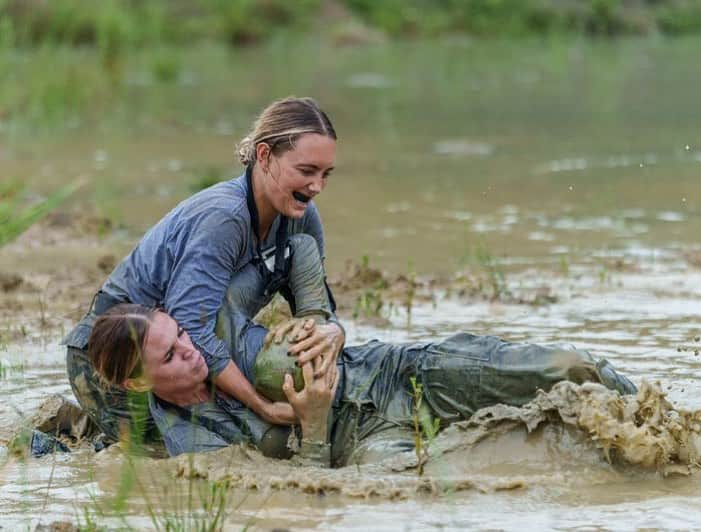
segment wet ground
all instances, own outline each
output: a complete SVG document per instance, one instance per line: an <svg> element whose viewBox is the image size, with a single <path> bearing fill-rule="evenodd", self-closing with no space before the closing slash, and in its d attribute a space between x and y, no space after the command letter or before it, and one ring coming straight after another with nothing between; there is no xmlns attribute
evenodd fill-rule
<svg viewBox="0 0 701 532"><path fill-rule="evenodd" d="M184 196L207 164L233 174L232 147L254 110L281 92L314 93L329 109L341 137L338 168L318 202L328 235L327 266L340 300L350 344L374 338L397 341L444 337L461 329L520 341L571 343L605 357L635 381L657 382L678 408L701 409L701 246L697 240L701 230L701 153L696 102L701 76L689 61L698 54L698 43L624 40L616 44L586 43L514 45L495 43L388 44L332 50L312 45L252 52L236 57L186 55L181 85L162 90L143 81L138 61L127 69L134 97L162 92L165 102L186 101L205 87L217 96L197 110L169 111L181 122L135 121L131 130L123 125L146 107L131 103L106 119L112 125L32 138L5 129L0 155L1 174L19 176L42 191L81 176L87 184L74 201L0 252L0 464L0 528L63 520L86 523L89 515L116 526L154 527L148 505L177 516L200 506L198 489L209 489L212 479L192 481L177 476L178 463L139 460L135 479L116 450L96 455L89 450L21 461L10 457L5 445L13 426L52 393L70 394L59 339L86 307L94 290L142 231ZM227 527L364 529L486 528L491 529L691 529L701 527L699 475L663 474L606 460L597 446L578 432L552 426L529 436L524 432L487 442L463 460L435 460L422 481L412 472L352 467L340 472L300 471L297 486L288 479L271 488L271 478L283 476L284 468L254 455L230 457L242 475L224 499ZM269 81L258 95L229 90L242 70ZM255 65L263 56L279 66L291 61L302 74L288 81L269 64L258 73ZM99 508L114 510L114 498L127 500L116 517L100 518ZM424 488L443 484L458 470L464 483L444 489ZM317 489L328 480L350 489ZM318 58L316 72L299 58Z"/></svg>

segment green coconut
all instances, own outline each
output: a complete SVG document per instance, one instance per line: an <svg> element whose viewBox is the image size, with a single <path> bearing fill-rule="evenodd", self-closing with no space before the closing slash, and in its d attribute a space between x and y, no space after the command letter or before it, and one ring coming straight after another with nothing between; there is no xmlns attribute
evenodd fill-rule
<svg viewBox="0 0 701 532"><path fill-rule="evenodd" d="M305 385L301 368L295 365L296 357L287 355L289 345L287 341L280 343L272 343L258 353L254 367L254 387L262 395L272 401L288 401L282 389L285 375L289 373L293 378L295 391L301 391Z"/></svg>

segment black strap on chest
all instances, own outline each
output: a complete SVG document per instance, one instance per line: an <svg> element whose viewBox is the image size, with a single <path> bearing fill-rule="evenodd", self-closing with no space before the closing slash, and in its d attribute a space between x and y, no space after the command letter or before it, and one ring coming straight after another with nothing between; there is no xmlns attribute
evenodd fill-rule
<svg viewBox="0 0 701 532"><path fill-rule="evenodd" d="M256 238L256 261L262 265L261 269L268 273L265 276L267 281L266 293L271 294L278 291L282 285L286 283L287 271L285 256L285 251L287 246L288 230L288 218L281 215L275 238L275 254L274 267L271 273L265 264L261 247L262 241L260 233L260 227L259 216L254 197L252 179L252 167L248 166L246 170L247 190L246 199L253 231Z"/></svg>

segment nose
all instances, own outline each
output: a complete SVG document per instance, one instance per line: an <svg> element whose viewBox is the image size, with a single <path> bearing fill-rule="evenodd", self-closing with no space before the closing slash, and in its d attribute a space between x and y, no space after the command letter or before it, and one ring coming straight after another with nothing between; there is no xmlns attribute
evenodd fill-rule
<svg viewBox="0 0 701 532"><path fill-rule="evenodd" d="M197 351L193 345L180 341L179 346L182 358L186 360L196 355Z"/></svg>
<svg viewBox="0 0 701 532"><path fill-rule="evenodd" d="M322 175L317 175L319 176L314 177L310 184L308 186L309 191L316 195L322 191L324 187L324 181Z"/></svg>

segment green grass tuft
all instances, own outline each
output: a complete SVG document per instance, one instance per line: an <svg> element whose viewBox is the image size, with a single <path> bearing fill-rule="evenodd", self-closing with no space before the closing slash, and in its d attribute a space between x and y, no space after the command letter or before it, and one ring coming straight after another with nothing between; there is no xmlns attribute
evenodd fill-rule
<svg viewBox="0 0 701 532"><path fill-rule="evenodd" d="M0 185L0 247L9 243L61 204L81 186L79 182L71 183L60 188L47 198L27 207L22 206L22 195L25 190L24 186L18 181L12 181Z"/></svg>

